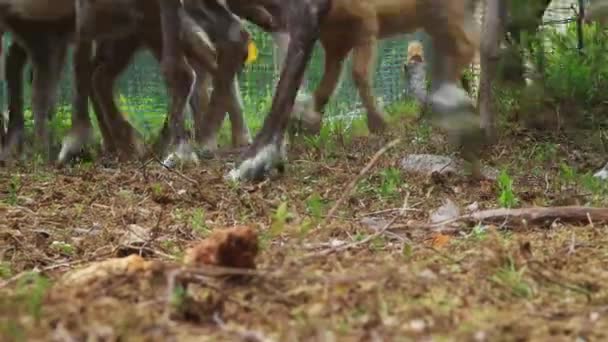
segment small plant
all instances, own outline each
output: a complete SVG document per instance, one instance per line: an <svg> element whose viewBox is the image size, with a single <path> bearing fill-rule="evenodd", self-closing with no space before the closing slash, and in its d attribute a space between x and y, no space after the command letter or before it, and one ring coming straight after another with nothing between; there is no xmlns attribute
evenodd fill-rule
<svg viewBox="0 0 608 342"><path fill-rule="evenodd" d="M12 273L10 264L5 262L0 262L0 279L6 279L11 277Z"/></svg>
<svg viewBox="0 0 608 342"><path fill-rule="evenodd" d="M183 253L180 249L179 247L174 240L162 240L161 245L162 249L172 255L178 259L182 259L182 255Z"/></svg>
<svg viewBox="0 0 608 342"><path fill-rule="evenodd" d="M393 196L397 193L400 186L402 182L401 173L399 169L392 167L390 167L385 169L380 172L381 180L381 184L379 189L379 193L382 198L387 198Z"/></svg>
<svg viewBox="0 0 608 342"><path fill-rule="evenodd" d="M323 213L324 207L325 206L321 198L317 193L312 193L306 201L307 210L310 215L316 220L320 219Z"/></svg>
<svg viewBox="0 0 608 342"><path fill-rule="evenodd" d="M179 312L180 312L183 307L184 304L186 299L187 293L186 289L181 285L176 285L171 294L170 303L173 308L174 309Z"/></svg>
<svg viewBox="0 0 608 342"><path fill-rule="evenodd" d="M269 233L271 237L276 237L283 233L287 220L290 216L286 202L282 202L278 207L275 212L271 219L271 223Z"/></svg>
<svg viewBox="0 0 608 342"><path fill-rule="evenodd" d="M423 121L422 121L418 127L415 132L416 133L414 138L412 142L418 145L427 145L429 142L431 137L432 131L432 127L427 122Z"/></svg>
<svg viewBox="0 0 608 342"><path fill-rule="evenodd" d="M480 224L479 224L474 227L469 235L471 237L477 241L481 241L484 240L487 236L487 227L484 226Z"/></svg>
<svg viewBox="0 0 608 342"><path fill-rule="evenodd" d="M150 186L151 191L153 196L159 197L163 195L163 188L161 184L159 183L152 183Z"/></svg>
<svg viewBox="0 0 608 342"><path fill-rule="evenodd" d="M190 222L192 229L202 236L204 237L209 235L211 231L207 225L205 221L206 216L205 211L201 208L197 208L192 211Z"/></svg>
<svg viewBox="0 0 608 342"><path fill-rule="evenodd" d="M554 160L556 160L558 149L558 147L553 143L542 143L538 145L537 146L537 151L535 154L535 160L543 163L550 162Z"/></svg>
<svg viewBox="0 0 608 342"><path fill-rule="evenodd" d="M56 251L62 254L69 256L73 255L75 252L75 248L70 244L64 242L58 241L53 241L50 246L51 249Z"/></svg>
<svg viewBox="0 0 608 342"><path fill-rule="evenodd" d="M576 181L577 176L576 172L573 168L566 164L562 162L561 164L560 162L560 177L566 184L570 184Z"/></svg>
<svg viewBox="0 0 608 342"><path fill-rule="evenodd" d="M500 174L497 180L500 192L499 196L498 201L501 207L508 208L512 208L518 204L518 200L513 190L513 181L511 177L507 174L506 170L503 169Z"/></svg>
<svg viewBox="0 0 608 342"><path fill-rule="evenodd" d="M525 266L518 270L512 258L509 257L507 264L497 271L497 273L490 278L491 281L510 290L513 295L523 298L530 298L533 294L532 287L524 280Z"/></svg>
<svg viewBox="0 0 608 342"><path fill-rule="evenodd" d="M34 317L37 324L40 320L42 311L43 302L45 294L50 285L49 280L36 272L31 272L19 280L17 287L17 296L26 302L28 313Z"/></svg>
<svg viewBox="0 0 608 342"><path fill-rule="evenodd" d="M9 205L17 205L18 201L18 194L21 189L22 185L21 184L21 180L19 176L15 175L11 177L11 180L9 184L9 190L8 188L9 193L8 196L7 201Z"/></svg>
<svg viewBox="0 0 608 342"><path fill-rule="evenodd" d="M311 219L307 217L305 217L300 225L299 234L299 238L303 238L308 235L308 234L312 229L314 225L315 222Z"/></svg>

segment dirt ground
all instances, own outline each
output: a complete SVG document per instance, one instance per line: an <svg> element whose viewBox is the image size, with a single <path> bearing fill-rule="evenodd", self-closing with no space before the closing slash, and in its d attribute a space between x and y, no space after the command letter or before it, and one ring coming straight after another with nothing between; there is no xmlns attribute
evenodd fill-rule
<svg viewBox="0 0 608 342"><path fill-rule="evenodd" d="M429 225L430 214L449 198L464 212L472 207L489 210L508 200L496 181L475 182L461 176L425 176L398 171L400 159L409 153L446 153L441 135L426 136L405 123L403 129L383 137L356 137L347 143L339 136L321 150L301 140L293 144L285 174L258 184L232 185L221 178L229 169L230 156L204 161L202 166L168 172L155 161L129 165L86 163L60 170L31 165L0 168L0 339L4 341L233 341L238 340L261 341L599 341L608 339L608 236L604 223L590 221L575 223L560 221L532 224L506 220L502 224L454 222L449 225ZM580 175L601 165L600 157L564 141L541 141L522 131L511 132L483 156L485 163L509 172L517 207L572 205L606 206L606 187ZM175 284L185 250L216 230L241 225L256 229L260 241L256 269L236 279L195 270L186 285ZM139 259L122 259L123 263L86 279L65 277L89 265L134 254L154 262L143 267ZM398 135L405 141L383 155L350 193L346 188L383 145ZM326 215L340 197L347 196L330 218ZM566 160L573 169L559 165Z"/></svg>

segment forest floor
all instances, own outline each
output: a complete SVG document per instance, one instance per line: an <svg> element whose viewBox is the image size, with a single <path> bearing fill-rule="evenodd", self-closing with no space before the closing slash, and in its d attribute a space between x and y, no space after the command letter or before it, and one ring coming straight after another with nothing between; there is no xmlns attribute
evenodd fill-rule
<svg viewBox="0 0 608 342"><path fill-rule="evenodd" d="M445 225L429 224L433 212L450 200L462 212L510 206L517 207L579 205L607 206L608 186L588 175L603 164L600 156L562 139L538 139L523 130L511 130L484 154L484 163L504 171L499 180L474 181L460 175L420 175L401 171L400 160L410 153L448 154L443 136L405 122L384 137L333 136L296 141L291 148L285 173L266 182L235 185L224 181L232 156L204 161L204 166L168 171L155 161L129 165L84 163L58 170L30 164L0 169L0 341L82 341L86 340L231 341L240 339L278 341L387 341L506 340L596 341L608 339L608 226L592 220L576 223L557 220L533 225L510 219L500 223L457 221ZM216 230L245 225L257 231L259 247L255 271L237 280L195 272L187 289L173 283L186 250ZM397 136L404 140L378 158L351 191L348 187L378 150ZM144 267L135 259L121 259L132 253L154 261L156 266ZM86 267L98 267L94 276L67 277ZM116 266L101 272L98 263L110 259Z"/></svg>

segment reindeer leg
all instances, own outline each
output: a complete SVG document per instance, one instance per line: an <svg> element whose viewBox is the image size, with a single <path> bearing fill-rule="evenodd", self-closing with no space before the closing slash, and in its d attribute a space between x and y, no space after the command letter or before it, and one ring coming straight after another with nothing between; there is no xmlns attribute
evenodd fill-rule
<svg viewBox="0 0 608 342"><path fill-rule="evenodd" d="M22 153L24 138L24 111L23 88L23 73L27 60L27 51L18 43L13 41L9 48L6 64L6 79L7 83L9 119L7 133L1 150L0 148L0 162L8 159L10 155Z"/></svg>
<svg viewBox="0 0 608 342"><path fill-rule="evenodd" d="M143 154L144 149L140 139L137 133L127 120L123 117L114 100L113 93L115 82L118 77L126 68L129 64L135 52L139 47L139 38L131 37L117 41L108 41L100 43L97 49L98 53L95 57L94 64L96 66L93 72L92 81L93 98L100 110L96 109L97 115L102 117L102 120L109 129L112 141L115 143L116 147L124 156L128 156L133 153L139 156Z"/></svg>
<svg viewBox="0 0 608 342"><path fill-rule="evenodd" d="M206 116L206 122L198 139L200 144L206 148L213 150L217 148L217 135L225 116L226 111L230 112L232 124L235 124L232 120L236 116L236 127L241 132L244 126L244 121L240 102L237 106L235 103L237 94L235 88L239 86L235 83L238 70L242 67L242 62L245 58L246 54L246 40L242 39L227 40L220 40L220 43L216 46L218 57L218 68L213 78L213 88L209 105L209 111ZM237 142L236 140L233 135L233 142ZM235 21L232 25L239 25Z"/></svg>
<svg viewBox="0 0 608 342"><path fill-rule="evenodd" d="M216 5L188 7L187 12L192 18L184 20L185 30L184 46L189 59L200 70L204 69L209 70L213 73L213 88L209 104L209 111L205 113L204 125L197 125L199 129L196 137L197 141L204 149L212 151L217 149L217 136L227 110L231 119L233 144L247 144L249 140L249 133L244 121L238 83L237 74L242 68L247 55L247 44L249 36L240 23L224 6ZM196 36L201 36L203 32L193 35L199 25L206 35L208 34L213 43L197 43ZM208 46L205 50L214 52L214 63L209 63L206 52L196 46Z"/></svg>
<svg viewBox="0 0 608 342"><path fill-rule="evenodd" d="M183 9L178 1L172 0L158 0L160 4L161 16L162 38L162 48L161 69L165 79L170 96L170 102L169 117L170 123L169 127L170 137L170 148L175 150L166 157L164 164L171 167L175 165L176 159L185 160L198 161L187 139L184 122L184 112L191 93L194 81L194 76L193 71L187 63L180 39L181 22L180 13Z"/></svg>
<svg viewBox="0 0 608 342"><path fill-rule="evenodd" d="M56 103L59 82L64 64L67 50L67 37L58 37L49 37L42 41L38 41L31 46L34 75L32 86L32 107L34 115L34 133L36 138L34 142L34 151L41 154L44 160L50 161L50 155L51 137L48 130L48 123L54 111Z"/></svg>
<svg viewBox="0 0 608 342"><path fill-rule="evenodd" d="M74 92L72 116L72 126L69 132L63 141L61 150L58 159L58 164L62 165L79 152L82 148L92 137L92 126L89 118L88 103L91 91L92 54L92 43L87 41L80 41L77 39L73 52L74 60L73 64L74 82ZM99 125L105 146L109 146L111 139L107 128L100 118L98 118Z"/></svg>
<svg viewBox="0 0 608 342"><path fill-rule="evenodd" d="M473 164L473 175L476 177L480 176L479 161L478 157L484 137L479 118L475 113L475 109L472 101L465 90L457 86L465 66L472 61L477 49L479 33L477 25L473 23L472 13L468 13L463 21L455 20L446 20L441 24L427 29L433 38L433 43L438 53L434 60L432 76L432 87L430 99L431 109L439 115L435 117L435 121L448 132L452 144L458 146L463 154L464 158ZM458 13L463 9L455 9L449 6L458 6L455 4L446 5L448 13Z"/></svg>
<svg viewBox="0 0 608 342"><path fill-rule="evenodd" d="M302 127L305 133L318 134L321 126L324 109L337 86L341 75L344 62L351 48L350 44L339 45L329 44L323 46L325 53L325 63L323 75L319 85L314 94L314 99L309 99L307 102L301 103L296 102L293 112L292 117L302 123Z"/></svg>
<svg viewBox="0 0 608 342"><path fill-rule="evenodd" d="M367 122L370 132L374 133L378 133L386 129L386 124L384 116L377 108L373 94L371 74L375 61L376 44L376 40L372 35L368 39L356 46L353 51L353 78L363 104L367 111Z"/></svg>
<svg viewBox="0 0 608 342"><path fill-rule="evenodd" d="M308 0L310 1L284 1L285 6L290 6L288 19L291 24L290 41L285 66L282 70L269 115L266 118L262 128L255 138L253 143L244 155L245 159L226 176L233 180L259 180L268 172L275 168L284 171L285 149L285 133L289 124L290 115L296 95L299 89L316 41L318 39L320 22L329 11L329 2L325 0Z"/></svg>
<svg viewBox="0 0 608 342"><path fill-rule="evenodd" d="M249 145L252 141L250 132L244 118L243 110L244 106L238 81L238 77L235 75L232 83L233 85L229 95L230 97L230 101L229 118L231 123L232 143L234 147L241 147Z"/></svg>

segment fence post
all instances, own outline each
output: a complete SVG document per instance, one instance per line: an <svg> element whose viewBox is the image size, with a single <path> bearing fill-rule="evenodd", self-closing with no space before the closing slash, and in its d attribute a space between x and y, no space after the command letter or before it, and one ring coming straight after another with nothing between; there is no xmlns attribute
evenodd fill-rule
<svg viewBox="0 0 608 342"><path fill-rule="evenodd" d="M584 0L578 0L579 9L577 19L577 32L578 44L577 46L579 53L582 53L583 47L584 49L583 34L583 22L585 14Z"/></svg>

